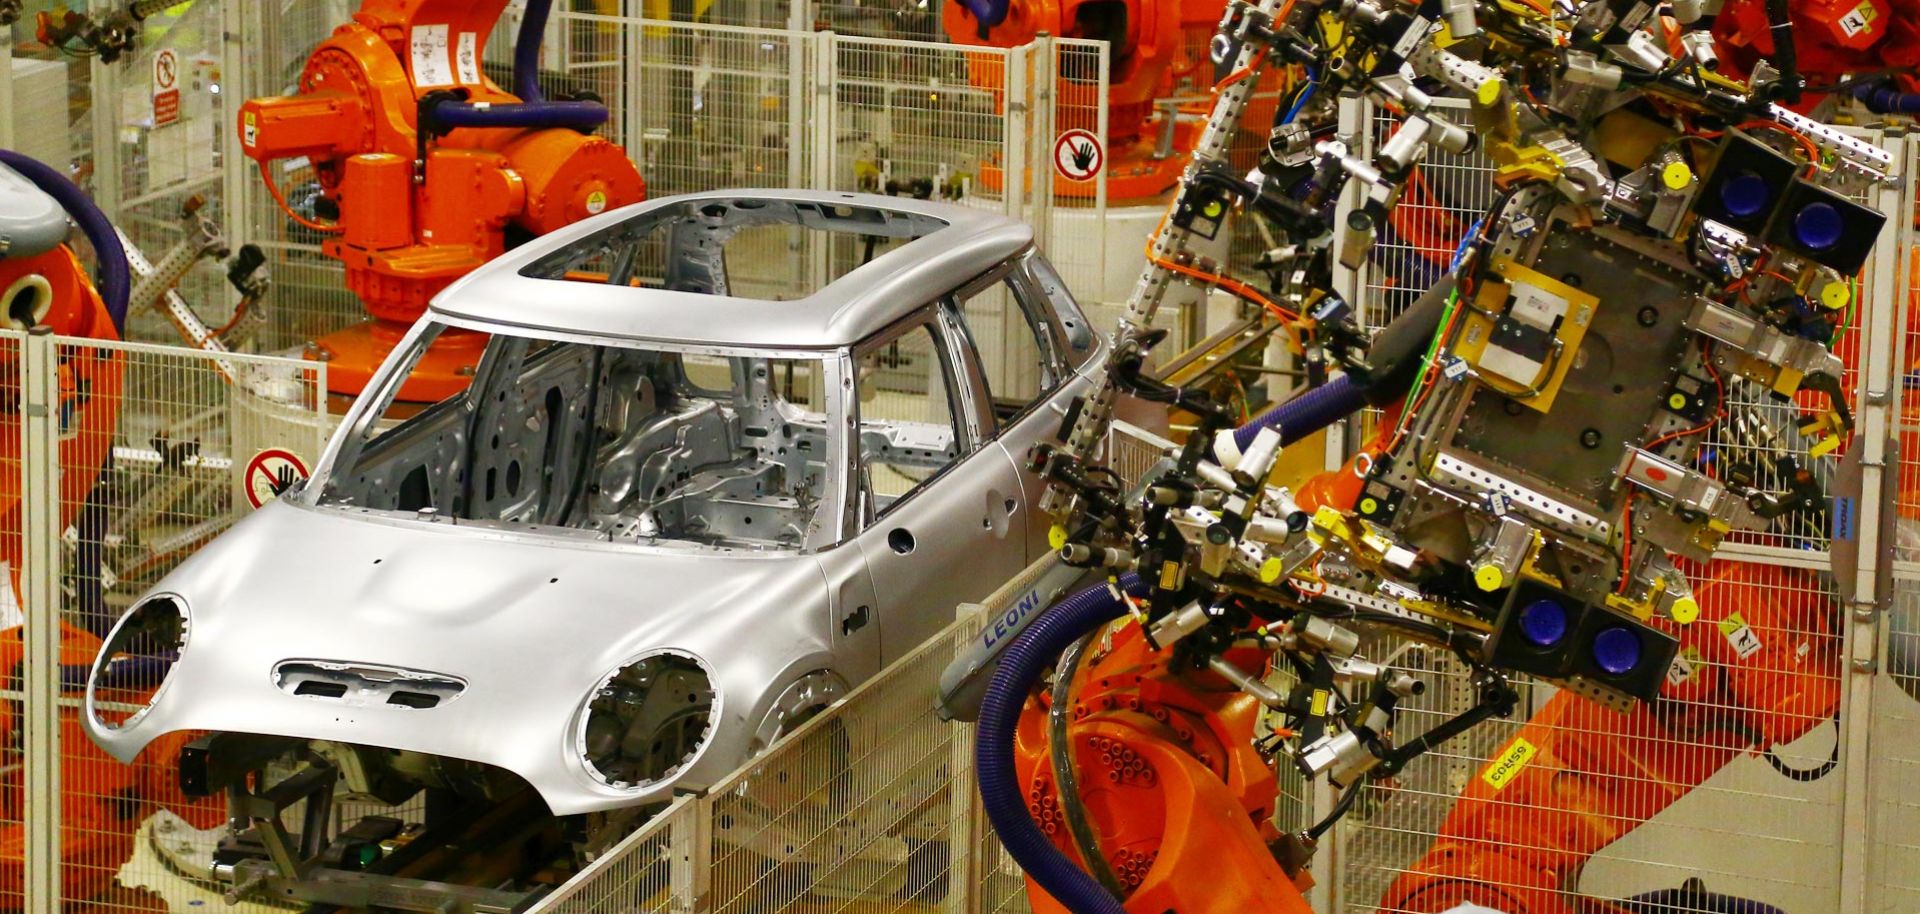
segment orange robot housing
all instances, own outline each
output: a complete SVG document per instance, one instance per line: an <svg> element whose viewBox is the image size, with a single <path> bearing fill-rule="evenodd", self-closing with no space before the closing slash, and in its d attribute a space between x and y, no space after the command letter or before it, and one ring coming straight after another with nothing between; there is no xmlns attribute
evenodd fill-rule
<svg viewBox="0 0 1920 914"><path fill-rule="evenodd" d="M1045 33L1058 37L1103 40L1109 43L1110 76L1104 100L1092 75L1077 73L1073 57L1063 59L1058 84L1057 130L1094 129L1099 108L1108 108L1108 194L1111 199L1146 199L1163 193L1175 184L1201 129L1200 118L1155 111L1156 101L1174 96L1184 81L1197 85L1196 95L1212 83L1208 44L1225 8L1223 0L1183 3L1172 0L1010 0L1004 21L987 28L963 4L947 2L943 9L943 29L953 42L986 47L1017 47ZM999 91L1005 83L998 60L971 60L970 79L977 85ZM1093 196L1091 182L1061 182L1056 192L1068 196ZM1161 155L1161 137L1173 116L1171 148ZM991 187L998 181L997 173L982 176ZM1257 106L1269 116L1273 105Z"/></svg>
<svg viewBox="0 0 1920 914"><path fill-rule="evenodd" d="M1075 792L1127 911L1148 914L1165 912L1264 911L1279 914L1311 914L1301 891L1311 885L1302 872L1297 883L1278 862L1269 844L1282 837L1270 819L1278 793L1275 775L1254 747L1261 704L1212 672L1175 672L1170 653L1149 646L1139 625L1129 624L1105 639L1096 639L1074 678L1066 737L1076 776ZM1015 764L1033 820L1063 854L1086 868L1072 838L1051 763L1048 696L1034 695L1024 709L1015 736ZM1029 895L1036 913L1060 914L1066 910L1029 879ZM1264 660L1260 651L1231 651L1226 658L1243 666ZM1229 879L1209 879L1206 874L1231 874Z"/></svg>
<svg viewBox="0 0 1920 914"><path fill-rule="evenodd" d="M355 396L430 298L454 280L507 249L509 230L535 236L594 214L644 199L645 185L623 148L579 129L605 119L605 109L590 103L523 99L500 88L481 71L479 55L507 0L366 0L350 22L340 27L311 54L294 96L249 100L238 113L243 151L258 162L271 193L285 206L267 163L303 157L311 163L326 205L338 213L334 222L314 222L288 210L290 217L327 236L322 250L345 265L348 286L363 302L374 320L319 340L316 356L329 360L329 386L336 395ZM484 341L473 333L444 332L401 390L402 400L435 401L464 389Z"/></svg>

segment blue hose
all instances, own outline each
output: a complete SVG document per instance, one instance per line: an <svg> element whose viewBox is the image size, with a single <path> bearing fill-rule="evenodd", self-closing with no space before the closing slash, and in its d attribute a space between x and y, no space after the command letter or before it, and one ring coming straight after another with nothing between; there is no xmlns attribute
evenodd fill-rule
<svg viewBox="0 0 1920 914"><path fill-rule="evenodd" d="M1880 114L1920 114L1920 93L1905 92L1885 84L1868 84L1854 88L1854 95L1863 102L1869 111Z"/></svg>
<svg viewBox="0 0 1920 914"><path fill-rule="evenodd" d="M54 198L77 224L92 246L99 261L100 275L98 287L117 333L124 332L131 288L131 272L126 253L110 221L86 193L56 169L16 151L0 149L0 162L25 177L43 192Z"/></svg>
<svg viewBox="0 0 1920 914"><path fill-rule="evenodd" d="M1127 608L1104 583L1081 590L1057 602L1025 629L1005 651L990 682L980 712L975 751L977 779L985 810L1006 851L1043 890L1075 914L1126 914L1120 901L1055 848L1033 821L1023 799L1014 764L1014 735L1026 698L1045 667L1085 633L1124 614ZM1129 572L1120 577L1120 586L1130 593L1144 592L1138 577Z"/></svg>
<svg viewBox="0 0 1920 914"><path fill-rule="evenodd" d="M512 60L514 92L524 103L535 104L546 101L538 80L538 61L540 49L553 0L528 0L516 38Z"/></svg>
<svg viewBox="0 0 1920 914"><path fill-rule="evenodd" d="M983 29L996 27L1006 19L1010 5L1009 0L957 0L978 22Z"/></svg>
<svg viewBox="0 0 1920 914"><path fill-rule="evenodd" d="M586 101L542 101L517 104L478 105L451 101L445 101L431 107L429 116L440 126L448 128L568 128L586 131L606 122L609 115L608 109L599 103Z"/></svg>
<svg viewBox="0 0 1920 914"><path fill-rule="evenodd" d="M1262 429L1276 426L1282 435L1281 445L1290 445L1357 411L1366 405L1365 391L1348 375L1342 375L1327 383L1307 391L1272 408L1234 431L1235 446L1244 451Z"/></svg>

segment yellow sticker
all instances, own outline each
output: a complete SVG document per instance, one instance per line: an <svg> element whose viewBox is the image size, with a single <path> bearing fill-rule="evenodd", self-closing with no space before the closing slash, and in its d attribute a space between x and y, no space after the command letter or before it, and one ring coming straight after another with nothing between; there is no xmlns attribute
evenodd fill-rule
<svg viewBox="0 0 1920 914"><path fill-rule="evenodd" d="M1507 751L1484 769L1481 775L1484 781L1496 791L1503 789L1528 763L1537 752L1536 746L1521 738L1516 738Z"/></svg>
<svg viewBox="0 0 1920 914"><path fill-rule="evenodd" d="M1313 690L1310 703L1310 716L1317 717L1326 717L1330 693L1326 690Z"/></svg>
<svg viewBox="0 0 1920 914"><path fill-rule="evenodd" d="M1278 557L1269 557L1263 561L1259 569L1259 577L1262 582L1271 584L1277 581L1281 576L1284 566L1283 562Z"/></svg>
<svg viewBox="0 0 1920 914"><path fill-rule="evenodd" d="M1173 561L1168 561L1163 564L1160 576L1159 583L1160 589L1165 590L1177 589L1180 579L1181 565Z"/></svg>
<svg viewBox="0 0 1920 914"><path fill-rule="evenodd" d="M598 214L606 208L608 201L607 194L602 190L596 189L589 194L586 201L587 212L591 214Z"/></svg>
<svg viewBox="0 0 1920 914"><path fill-rule="evenodd" d="M1058 551L1066 545L1068 536L1067 531L1062 525L1056 524L1051 526L1048 532L1048 541L1051 548Z"/></svg>

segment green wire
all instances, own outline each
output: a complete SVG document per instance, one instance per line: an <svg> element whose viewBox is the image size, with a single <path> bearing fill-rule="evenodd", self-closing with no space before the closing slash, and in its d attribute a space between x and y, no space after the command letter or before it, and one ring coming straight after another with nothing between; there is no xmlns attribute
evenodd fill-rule
<svg viewBox="0 0 1920 914"><path fill-rule="evenodd" d="M1856 309L1860 296L1860 281L1857 275L1848 278L1850 295L1846 313L1842 322L1836 329L1830 345L1836 345L1842 340L1855 319Z"/></svg>
<svg viewBox="0 0 1920 914"><path fill-rule="evenodd" d="M1410 403L1426 378L1441 342L1441 338L1449 324L1459 296L1459 290L1457 286L1450 294L1433 336L1430 341L1424 357L1406 396L1406 400Z"/></svg>

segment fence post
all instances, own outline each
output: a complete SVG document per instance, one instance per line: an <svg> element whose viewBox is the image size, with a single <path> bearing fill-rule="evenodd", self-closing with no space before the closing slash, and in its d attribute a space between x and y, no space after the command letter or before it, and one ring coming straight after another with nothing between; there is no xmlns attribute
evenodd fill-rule
<svg viewBox="0 0 1920 914"><path fill-rule="evenodd" d="M119 154L120 98L122 68L104 63L96 56L89 60L90 95L92 100L90 111L90 152L93 162L92 180L89 190L96 204L114 222L119 223L123 214L119 211L123 185ZM117 11L117 4L108 0L92 0L87 5L89 11L104 18ZM55 168L62 168L65 163L53 163Z"/></svg>
<svg viewBox="0 0 1920 914"><path fill-rule="evenodd" d="M1032 164L1032 175L1028 192L1029 221L1032 225L1037 246L1042 250L1048 250L1052 239L1055 167L1052 156L1052 144L1057 133L1055 118L1058 103L1057 80L1059 65L1057 40L1049 33L1041 32L1033 42L1029 58L1033 76L1032 130L1029 140L1029 160Z"/></svg>
<svg viewBox="0 0 1920 914"><path fill-rule="evenodd" d="M15 138L13 134L13 117L11 113L16 110L13 99L12 74L12 41L0 42L0 111L9 112L4 116L0 116L0 148L9 149L16 148Z"/></svg>
<svg viewBox="0 0 1920 914"><path fill-rule="evenodd" d="M949 758L948 889L941 907L944 914L978 914L984 907L981 896L986 864L981 858L980 817L983 812L979 793L975 786L973 763L973 726L950 720L947 725L952 733ZM985 608L978 604L960 604L955 616L968 622L953 634L953 650L956 657L970 645Z"/></svg>
<svg viewBox="0 0 1920 914"><path fill-rule="evenodd" d="M619 24L622 53L621 65L625 92L622 111L624 136L628 157L634 160L643 171L647 168L646 111L655 101L649 93L648 51L645 27L638 22L645 16L644 4L638 0L628 0L623 6L627 19Z"/></svg>
<svg viewBox="0 0 1920 914"><path fill-rule="evenodd" d="M1001 53L1005 90L1005 111L1002 155L1003 163L1002 205L1004 214L1017 220L1024 218L1023 204L1028 183L1027 136L1031 114L1027 68L1024 61L1033 43L1021 47L1008 49Z"/></svg>
<svg viewBox="0 0 1920 914"><path fill-rule="evenodd" d="M60 621L58 579L60 560L59 490L58 359L56 338L45 325L33 328L20 342L21 490L23 494L21 600L25 617L23 678L25 727L24 792L26 801L25 890L27 914L53 914L59 910L60 827L59 666Z"/></svg>
<svg viewBox="0 0 1920 914"><path fill-rule="evenodd" d="M838 35L830 29L812 33L814 58L813 75L813 111L810 149L813 175L812 188L824 190L834 188L839 147L837 89ZM819 239L817 233L806 233L806 261L810 276L809 288L822 288L830 274L830 246Z"/></svg>
<svg viewBox="0 0 1920 914"><path fill-rule="evenodd" d="M1886 513L1893 505L1889 487L1898 483L1888 474L1897 426L1900 332L1903 310L1901 272L1909 254L1900 243L1903 225L1912 225L1911 185L1900 182L1880 185L1869 205L1893 215L1883 230L1864 285L1866 299L1860 305L1861 356L1855 447L1860 449L1861 478L1857 526L1858 560L1852 583L1852 598L1845 607L1844 645L1847 662L1841 700L1841 850L1838 913L1863 914L1868 910L1869 871L1875 844L1871 737L1873 721L1872 698L1879 670L1881 612L1891 598L1888 556L1893 543L1881 543L1881 532L1891 528ZM1903 167L1911 162L1904 139L1882 140Z"/></svg>
<svg viewBox="0 0 1920 914"><path fill-rule="evenodd" d="M694 798L682 808L668 811L675 819L669 830L669 883L672 902L671 910L679 914L705 914L713 908L711 893L713 804L710 797L702 795Z"/></svg>
<svg viewBox="0 0 1920 914"><path fill-rule="evenodd" d="M1111 42L1102 41L1097 43L1098 63L1096 93L1096 137L1103 155L1108 157L1106 166L1101 168L1095 176L1095 223L1101 227L1096 247L1095 276L1099 277L1099 287L1103 302L1107 297L1107 256L1109 248L1107 237L1108 180L1113 153L1110 143L1110 107L1104 102L1109 96L1111 77ZM1125 295L1125 290L1120 290L1118 294Z"/></svg>
<svg viewBox="0 0 1920 914"><path fill-rule="evenodd" d="M788 66L787 107L788 111L787 166L787 180L790 186L795 188L806 186L808 156L813 152L807 134L810 117L809 97L806 93L807 82L810 74L807 50L806 32L789 24L790 32L784 39L787 47ZM793 8L798 11L803 5L796 3Z"/></svg>

